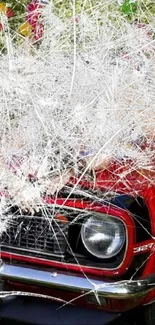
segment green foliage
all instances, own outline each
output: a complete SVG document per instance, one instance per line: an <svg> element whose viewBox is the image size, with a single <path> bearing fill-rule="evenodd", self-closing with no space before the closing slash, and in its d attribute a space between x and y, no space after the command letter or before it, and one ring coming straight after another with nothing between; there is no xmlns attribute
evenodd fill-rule
<svg viewBox="0 0 155 325"><path fill-rule="evenodd" d="M155 8L155 1L149 0L142 0L144 1L138 0L137 3L137 8L136 19L137 19L141 22L146 23L150 23L151 21L151 25L154 25Z"/></svg>
<svg viewBox="0 0 155 325"><path fill-rule="evenodd" d="M138 21L144 23L151 23L152 27L154 25L155 7L155 0L124 0L123 4L119 5L117 0L110 1L100 0L75 0L75 13L77 17L84 13L89 17L95 17L96 21L101 28L104 25L105 21L114 24L118 29L123 27L122 25L125 18L129 22ZM17 33L19 27L25 22L27 6L32 0L0 0L0 2L6 2L6 5L11 8L14 13L14 16L8 19L11 34L15 44L20 44L24 38ZM53 0L54 12L60 19L64 20L68 20L72 19L73 15L73 0ZM0 50L4 45L4 35L2 31L0 33ZM78 23L77 25L77 36L78 34Z"/></svg>
<svg viewBox="0 0 155 325"><path fill-rule="evenodd" d="M20 25L21 24L25 21L25 17L26 9L27 6L30 1L28 0L7 0L6 3L7 6L11 8L14 13L14 16L9 20L9 24L12 30L17 30Z"/></svg>
<svg viewBox="0 0 155 325"><path fill-rule="evenodd" d="M121 7L122 13L128 16L129 16L136 12L137 8L137 5L135 1L133 2L130 0L125 0L122 6Z"/></svg>
<svg viewBox="0 0 155 325"><path fill-rule="evenodd" d="M22 38L18 33L18 29L21 24L25 21L26 11L27 4L31 1L27 0L6 0L8 1L3 0L5 1L0 1L0 3L6 3L6 6L11 9L12 13L13 11L13 16L9 18L8 19L9 30L10 32L11 37L16 45L20 44L22 42ZM4 32L2 29L0 32L0 50L1 52L5 52L6 50L5 45L5 41Z"/></svg>
<svg viewBox="0 0 155 325"><path fill-rule="evenodd" d="M72 17L73 13L73 1L69 0L63 0L61 1L53 0L55 11L58 15L60 17L64 19L64 18L68 18ZM89 14L93 13L93 10L95 10L98 8L102 7L102 2L98 0L85 0L87 1L81 0L76 0L75 2L75 6L76 16L84 11L87 11L88 15Z"/></svg>

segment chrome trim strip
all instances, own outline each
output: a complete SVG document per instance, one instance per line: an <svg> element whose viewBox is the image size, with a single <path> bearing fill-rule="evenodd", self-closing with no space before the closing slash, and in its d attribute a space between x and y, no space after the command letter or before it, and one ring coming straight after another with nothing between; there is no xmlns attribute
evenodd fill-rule
<svg viewBox="0 0 155 325"><path fill-rule="evenodd" d="M17 296L33 297L38 298L47 299L63 303L66 303L66 301L59 298L58 298L51 296L47 295L28 292L18 291L7 291L3 290L5 291L0 291L0 299L3 300L7 299L8 298L13 298Z"/></svg>
<svg viewBox="0 0 155 325"><path fill-rule="evenodd" d="M78 276L62 273L56 273L53 269L53 274L52 272L20 266L11 265L3 263L0 268L0 280L8 280L32 285L41 286L60 289L68 291L73 291L78 293L87 294L96 293L100 296L111 298L116 298L120 299L136 297L142 296L144 295L155 287L155 274L145 279L113 282L105 282L91 279L87 277Z"/></svg>

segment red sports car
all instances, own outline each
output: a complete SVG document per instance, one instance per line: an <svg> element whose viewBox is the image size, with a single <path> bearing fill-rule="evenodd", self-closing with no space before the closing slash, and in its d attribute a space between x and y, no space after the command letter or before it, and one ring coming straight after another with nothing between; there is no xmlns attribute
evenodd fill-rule
<svg viewBox="0 0 155 325"><path fill-rule="evenodd" d="M2 297L18 296L39 297L48 303L54 299L58 299L60 306L59 312L73 305L77 308L84 308L90 312L98 312L102 319L100 324L104 324L105 314L113 318L118 317L119 313L127 311L139 306L144 306L143 310L146 324L153 325L155 320L155 224L154 220L155 210L155 186L148 181L148 174L141 170L132 170L132 163L127 162L113 163L108 170L97 171L95 182L91 175L80 177L71 177L69 183L60 190L59 197L44 196L45 208L33 215L26 213L20 214L17 207L11 207L7 215L11 217L10 227L1 236L1 260L0 275L2 282Z"/></svg>

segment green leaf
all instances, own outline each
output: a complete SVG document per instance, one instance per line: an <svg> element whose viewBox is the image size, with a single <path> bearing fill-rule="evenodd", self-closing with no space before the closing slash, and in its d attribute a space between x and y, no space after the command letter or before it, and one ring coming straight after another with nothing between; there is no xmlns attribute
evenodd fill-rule
<svg viewBox="0 0 155 325"><path fill-rule="evenodd" d="M131 16L135 13L137 9L137 5L136 2L131 1L133 0L125 0L121 7L121 10L123 14L127 16Z"/></svg>

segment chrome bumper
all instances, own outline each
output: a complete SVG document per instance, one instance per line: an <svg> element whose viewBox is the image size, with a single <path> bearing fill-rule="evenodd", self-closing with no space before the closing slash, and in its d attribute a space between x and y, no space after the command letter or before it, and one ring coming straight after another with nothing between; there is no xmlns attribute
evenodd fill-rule
<svg viewBox="0 0 155 325"><path fill-rule="evenodd" d="M45 287L58 289L75 292L83 294L92 294L95 292L99 297L103 297L121 299L128 299L133 297L137 297L145 295L146 293L155 288L155 274L145 279L135 280L131 280L112 282L105 282L91 279L91 278L66 274L61 272L57 272L43 271L36 269L21 266L17 266L3 263L0 268L0 280L11 281L18 283L26 284ZM17 295L17 292L13 294Z"/></svg>

